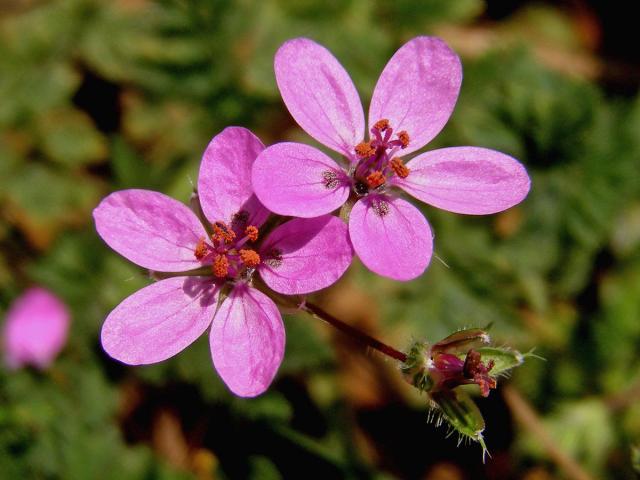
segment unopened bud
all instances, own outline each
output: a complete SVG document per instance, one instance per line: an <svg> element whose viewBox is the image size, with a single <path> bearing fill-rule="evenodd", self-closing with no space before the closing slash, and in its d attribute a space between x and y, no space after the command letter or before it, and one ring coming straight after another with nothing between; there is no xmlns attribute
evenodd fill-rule
<svg viewBox="0 0 640 480"><path fill-rule="evenodd" d="M533 354L522 354L512 349L489 346L490 338L486 330L474 328L457 331L432 345L425 342L416 342L407 353L407 358L401 368L404 377L406 381L428 395L433 407L441 412L443 420L447 421L458 434L480 443L483 449L483 457L487 452L482 435L485 425L481 413L466 391L457 387L474 384L479 387L481 395L486 397L497 385L496 377L522 364L525 357Z"/></svg>
<svg viewBox="0 0 640 480"><path fill-rule="evenodd" d="M439 409L445 419L453 429L461 435L481 444L483 451L483 459L488 452L482 434L486 425L480 411L469 395L465 391L459 390L446 390L435 392L430 395L431 399Z"/></svg>

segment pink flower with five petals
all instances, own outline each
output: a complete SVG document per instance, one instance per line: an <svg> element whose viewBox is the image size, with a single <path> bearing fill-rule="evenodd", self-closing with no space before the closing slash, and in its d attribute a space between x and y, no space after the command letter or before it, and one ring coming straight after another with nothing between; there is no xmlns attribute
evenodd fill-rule
<svg viewBox="0 0 640 480"><path fill-rule="evenodd" d="M175 272L176 276L153 283L128 297L109 314L102 328L102 346L109 355L127 364L149 364L164 360L178 353L198 338L210 326L210 348L214 366L231 391L240 396L250 397L262 393L270 384L283 358L285 334L280 312L270 297L252 286L252 277L257 272L270 288L282 294L304 294L324 288L335 282L347 270L353 255L346 225L337 217L326 215L310 219L293 219L276 227L264 236L260 231L270 214L254 196L250 182L251 166L264 147L258 138L245 128L229 127L212 139L204 154L199 173L198 189L203 215L213 223L204 226L195 214L183 204L158 192L142 190L126 190L113 193L104 199L94 211L96 230L107 244L130 261L154 271Z"/></svg>
<svg viewBox="0 0 640 480"><path fill-rule="evenodd" d="M345 158L341 165L316 148L298 143L277 143L262 152L253 167L252 180L256 196L270 210L279 214L310 218L332 212L351 198L355 201L349 217L349 232L355 251L370 270L396 280L410 280L424 272L432 256L433 240L429 225L419 210L398 195L399 189L435 207L463 214L491 214L507 209L523 200L529 191L530 181L525 169L518 161L503 153L480 147L444 148L420 154L405 164L402 157L423 147L439 133L451 115L460 90L462 71L459 57L441 40L434 37L417 37L404 44L388 62L376 84L369 109L370 139L365 140L364 112L356 89L348 74L334 56L322 46L304 37L291 40L282 45L275 57L275 76L284 102L297 123L312 137Z"/></svg>

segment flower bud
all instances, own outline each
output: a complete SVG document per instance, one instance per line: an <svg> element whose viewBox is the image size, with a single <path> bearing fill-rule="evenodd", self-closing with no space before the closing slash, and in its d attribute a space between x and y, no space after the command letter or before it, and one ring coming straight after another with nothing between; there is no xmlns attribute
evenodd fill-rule
<svg viewBox="0 0 640 480"><path fill-rule="evenodd" d="M476 405L467 393L459 389L457 390L446 390L435 392L430 395L432 402L437 406L443 417L455 431L457 431L461 436L469 438L481 444L483 451L483 459L488 452L482 434L485 427L485 423L482 414Z"/></svg>
<svg viewBox="0 0 640 480"><path fill-rule="evenodd" d="M485 397L497 386L496 377L522 364L525 356L515 350L490 346L490 337L485 330L475 328L458 331L432 345L425 342L416 342L407 353L407 359L401 368L406 381L428 395L433 407L441 413L442 417L462 436L481 443L484 456L487 452L482 436L485 424L480 411L466 392L457 387L474 384L479 387L481 395Z"/></svg>

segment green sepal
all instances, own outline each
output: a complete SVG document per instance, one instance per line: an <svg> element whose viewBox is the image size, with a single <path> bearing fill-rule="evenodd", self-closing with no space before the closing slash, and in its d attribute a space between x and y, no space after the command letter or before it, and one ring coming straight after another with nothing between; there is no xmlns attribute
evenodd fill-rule
<svg viewBox="0 0 640 480"><path fill-rule="evenodd" d="M447 353L455 355L462 353L466 354L471 349L478 349L490 343L490 337L486 330L478 328L460 330L435 343L431 348L432 355L439 353Z"/></svg>
<svg viewBox="0 0 640 480"><path fill-rule="evenodd" d="M475 350L482 355L481 356L482 362L486 365L488 362L493 361L494 365L489 373L493 377L503 374L510 370L523 364L525 355L517 351L508 348L490 347L482 347ZM460 353L457 357L464 359L467 354Z"/></svg>
<svg viewBox="0 0 640 480"><path fill-rule="evenodd" d="M429 374L429 344L425 342L415 342L407 354L407 358L401 367L401 371L406 381L423 392L429 392L433 386L434 383Z"/></svg>
<svg viewBox="0 0 640 480"><path fill-rule="evenodd" d="M453 390L442 390L431 393L430 397L433 402L438 408L442 414L442 419L446 421L453 429L461 435L461 438L467 438L479 443L483 450L483 459L488 452L482 434L485 428L485 424L484 419L480 411L469 395L464 391L460 389Z"/></svg>

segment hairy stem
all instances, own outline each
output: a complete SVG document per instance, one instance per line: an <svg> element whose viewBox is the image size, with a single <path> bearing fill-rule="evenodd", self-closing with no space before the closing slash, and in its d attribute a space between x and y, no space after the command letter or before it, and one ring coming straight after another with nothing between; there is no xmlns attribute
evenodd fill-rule
<svg viewBox="0 0 640 480"><path fill-rule="evenodd" d="M407 358L406 354L380 341L333 316L320 307L312 303L303 303L299 308L315 317L324 321L363 344L374 349L387 356L404 363Z"/></svg>

